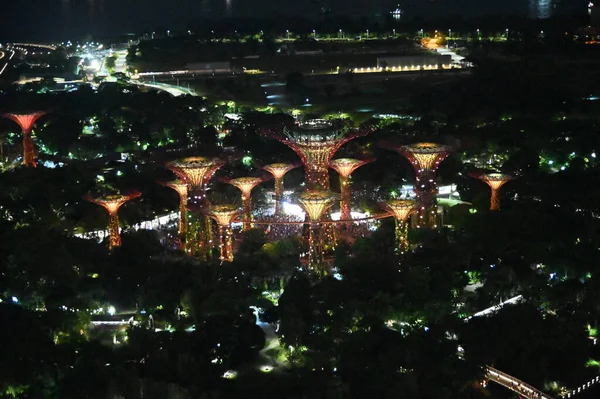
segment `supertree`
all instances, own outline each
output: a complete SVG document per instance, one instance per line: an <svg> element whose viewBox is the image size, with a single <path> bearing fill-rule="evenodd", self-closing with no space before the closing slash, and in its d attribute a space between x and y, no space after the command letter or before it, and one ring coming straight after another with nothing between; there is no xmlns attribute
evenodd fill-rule
<svg viewBox="0 0 600 399"><path fill-rule="evenodd" d="M291 126L285 125L281 128L267 128L261 130L261 134L266 137L278 140L292 149L301 158L305 171L306 189L328 191L330 187L328 167L332 158L339 148L349 141L357 137L367 135L372 130L365 128L350 128L343 120L329 121L321 119L313 119ZM330 243L332 249L335 245L335 233L332 224L324 225L325 235L329 237L326 241Z"/></svg>
<svg viewBox="0 0 600 399"><path fill-rule="evenodd" d="M341 193L340 210L341 211L340 218L341 221L351 220L351 198L350 175L358 168L372 161L373 160L362 160L347 158L340 158L342 159L337 159L330 162L330 167L337 171L339 175L340 189Z"/></svg>
<svg viewBox="0 0 600 399"><path fill-rule="evenodd" d="M231 226L232 221L239 213L238 206L231 204L223 204L221 205L211 205L208 211L208 215L215 219L219 227L219 239L220 259L221 263L226 262L232 262L234 258L233 253L233 232Z"/></svg>
<svg viewBox="0 0 600 399"><path fill-rule="evenodd" d="M515 178L510 175L498 173L472 173L471 176L480 180L486 183L491 189L490 210L500 210L500 202L498 196L498 192L501 187L506 183Z"/></svg>
<svg viewBox="0 0 600 399"><path fill-rule="evenodd" d="M241 191L241 195L243 211L243 230L246 231L252 228L252 206L251 193L254 188L258 185L264 181L264 179L259 177L241 177L239 178L227 179L226 182L236 187Z"/></svg>
<svg viewBox="0 0 600 399"><path fill-rule="evenodd" d="M185 242L187 227L187 215L188 193L188 185L182 180L178 179L167 183L160 182L160 184L170 188L177 192L179 196L179 219L178 234L180 244L183 250L185 246Z"/></svg>
<svg viewBox="0 0 600 399"><path fill-rule="evenodd" d="M90 193L83 198L88 201L99 205L105 208L109 215L109 249L112 250L113 248L121 245L121 240L119 232L119 225L118 210L123 204L130 200L141 196L141 192L133 192L127 195L118 195L120 194L94 197Z"/></svg>
<svg viewBox="0 0 600 399"><path fill-rule="evenodd" d="M395 252L400 255L406 253L409 247L408 234L408 224L407 222L409 217L416 207L415 201L402 199L392 199L381 205L394 217L396 224L395 232L396 244Z"/></svg>
<svg viewBox="0 0 600 399"><path fill-rule="evenodd" d="M12 120L20 126L22 134L23 148L23 165L36 167L37 165L35 161L35 151L32 136L32 129L37 120L46 114L45 110L23 114L11 113L4 114L1 116Z"/></svg>
<svg viewBox="0 0 600 399"><path fill-rule="evenodd" d="M166 167L174 173L184 182L188 185L189 203L193 208L202 208L207 206L206 191L207 185L214 174L225 162L219 158L199 157L189 157L167 163ZM192 219L188 229L186 229L186 252L191 255L197 255L203 260L209 260L212 254L213 241L212 224L209 216L203 214L199 211Z"/></svg>
<svg viewBox="0 0 600 399"><path fill-rule="evenodd" d="M297 166L286 163L275 163L267 165L262 168L273 176L274 180L275 204L275 209L274 214L279 214L281 209L281 202L283 198L284 184L284 178L285 174Z"/></svg>
<svg viewBox="0 0 600 399"><path fill-rule="evenodd" d="M437 218L435 206L437 190L435 179L437 170L441 162L447 158L451 151L451 147L439 144L426 142L400 146L386 145L389 148L398 152L407 158L413 166L416 176L415 192L419 198L418 211L418 227L437 227Z"/></svg>
<svg viewBox="0 0 600 399"><path fill-rule="evenodd" d="M308 242L309 246L308 259L308 268L320 274L325 274L324 248L328 245L324 241L323 229L320 228L320 223L324 213L332 206L337 196L332 192L320 190L307 190L299 196L299 201L305 210L310 220L310 226Z"/></svg>
<svg viewBox="0 0 600 399"><path fill-rule="evenodd" d="M313 119L296 125L279 128L268 128L261 131L265 137L276 139L289 147L299 155L305 168L306 187L310 190L329 190L329 178L328 169L330 161L339 148L352 139L369 133L370 129L351 129L342 121L328 121L320 119Z"/></svg>

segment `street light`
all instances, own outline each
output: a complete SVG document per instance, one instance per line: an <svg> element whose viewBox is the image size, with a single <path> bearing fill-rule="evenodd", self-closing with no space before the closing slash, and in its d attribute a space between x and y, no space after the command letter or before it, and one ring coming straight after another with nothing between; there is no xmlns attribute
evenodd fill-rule
<svg viewBox="0 0 600 399"><path fill-rule="evenodd" d="M421 29L420 32L422 39L424 36L424 29Z"/></svg>
<svg viewBox="0 0 600 399"><path fill-rule="evenodd" d="M316 31L317 30L313 29L313 37L316 41Z"/></svg>
<svg viewBox="0 0 600 399"><path fill-rule="evenodd" d="M286 30L287 37L288 41L290 38L290 34L289 30Z"/></svg>
<svg viewBox="0 0 600 399"><path fill-rule="evenodd" d="M339 32L342 39L344 38L344 35L342 29L340 29Z"/></svg>
<svg viewBox="0 0 600 399"><path fill-rule="evenodd" d="M369 36L369 31L367 28L366 33L366 37L368 40Z"/></svg>
<svg viewBox="0 0 600 399"><path fill-rule="evenodd" d="M167 30L167 35L170 36L170 30Z"/></svg>
<svg viewBox="0 0 600 399"><path fill-rule="evenodd" d="M396 33L396 29L393 29L393 35L395 38Z"/></svg>
<svg viewBox="0 0 600 399"><path fill-rule="evenodd" d="M451 40L452 37L452 30L450 29L448 29L448 33L450 33L448 35Z"/></svg>

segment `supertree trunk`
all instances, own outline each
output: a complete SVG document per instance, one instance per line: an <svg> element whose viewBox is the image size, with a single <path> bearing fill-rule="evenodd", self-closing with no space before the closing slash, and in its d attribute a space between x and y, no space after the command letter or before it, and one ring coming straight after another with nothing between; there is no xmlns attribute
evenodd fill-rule
<svg viewBox="0 0 600 399"><path fill-rule="evenodd" d="M433 228L437 227L436 195L437 191L436 189L432 189L425 191L417 191L418 199L417 226L421 228Z"/></svg>
<svg viewBox="0 0 600 399"><path fill-rule="evenodd" d="M251 229L252 227L252 204L251 197L249 196L243 195L242 197L243 219L243 230L246 231Z"/></svg>
<svg viewBox="0 0 600 399"><path fill-rule="evenodd" d="M186 233L186 251L189 255L196 256L203 261L209 261L212 257L213 237L212 226L212 222L210 218L206 216L197 214L193 217L190 223L190 227Z"/></svg>
<svg viewBox="0 0 600 399"><path fill-rule="evenodd" d="M219 237L220 245L219 243L220 251L220 259L221 263L226 262L233 262L234 257L233 254L233 246L232 239L233 233L230 225L219 225Z"/></svg>
<svg viewBox="0 0 600 399"><path fill-rule="evenodd" d="M500 201L498 195L498 189L492 188L491 191L490 210L495 211L499 210L500 208Z"/></svg>
<svg viewBox="0 0 600 399"><path fill-rule="evenodd" d="M351 220L351 197L350 178L342 175L339 176L341 196L340 207L340 213L341 211L340 218L342 220Z"/></svg>
<svg viewBox="0 0 600 399"><path fill-rule="evenodd" d="M307 189L312 190L329 190L330 186L329 179L329 172L327 167L323 168L316 165L308 165L306 172L306 183Z"/></svg>
<svg viewBox="0 0 600 399"><path fill-rule="evenodd" d="M319 223L310 223L309 230L309 237L308 244L309 242L308 265L310 270L317 273L319 275L325 275L326 271L324 254L323 231Z"/></svg>
<svg viewBox="0 0 600 399"><path fill-rule="evenodd" d="M110 250L121 245L121 239L119 229L119 220L117 212L110 212L109 215L109 250Z"/></svg>
<svg viewBox="0 0 600 399"><path fill-rule="evenodd" d="M281 214L280 213L282 209L283 194L284 188L284 182L283 178L275 178L274 186L275 194L275 215Z"/></svg>
<svg viewBox="0 0 600 399"><path fill-rule="evenodd" d="M179 211L180 214L178 230L179 234L179 239L181 248L185 250L185 246L187 234L187 227L188 223L187 218L187 196L180 196Z"/></svg>
<svg viewBox="0 0 600 399"><path fill-rule="evenodd" d="M397 255L402 255L406 253L409 248L408 233L408 223L401 220L396 219L395 235L396 237L396 246L395 251Z"/></svg>
<svg viewBox="0 0 600 399"><path fill-rule="evenodd" d="M27 167L32 166L37 167L35 160L35 150L32 136L30 131L28 132L24 130L22 134L23 138L23 143L24 165Z"/></svg>

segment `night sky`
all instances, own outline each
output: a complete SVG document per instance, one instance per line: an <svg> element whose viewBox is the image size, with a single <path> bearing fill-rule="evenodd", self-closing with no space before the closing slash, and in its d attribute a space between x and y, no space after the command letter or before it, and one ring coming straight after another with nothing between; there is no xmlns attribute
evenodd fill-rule
<svg viewBox="0 0 600 399"><path fill-rule="evenodd" d="M359 17L376 18L395 8L399 0L2 0L2 21L0 27L0 41L74 39L86 35L98 38L156 28L176 29L185 27L187 21L193 18L217 19L227 17L258 17L282 14L303 16L309 18L318 18L321 7L330 8L333 13ZM400 2L400 6L405 9L405 16L409 18L419 15L427 18L452 15L476 16L490 14L502 14L525 15L536 18L550 16L554 9L551 0L410 0ZM587 0L554 0L564 2L572 10L585 10Z"/></svg>

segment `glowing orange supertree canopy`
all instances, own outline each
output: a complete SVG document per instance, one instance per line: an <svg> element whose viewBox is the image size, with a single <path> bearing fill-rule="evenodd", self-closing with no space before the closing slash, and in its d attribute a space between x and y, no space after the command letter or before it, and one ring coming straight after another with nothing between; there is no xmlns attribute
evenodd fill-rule
<svg viewBox="0 0 600 399"><path fill-rule="evenodd" d="M353 172L360 167L372 161L373 160L362 160L347 158L340 158L342 159L337 159L330 162L330 167L337 171L339 175L340 187L341 194L340 209L341 213L340 218L341 221L351 220L351 196L350 177Z"/></svg>
<svg viewBox="0 0 600 399"><path fill-rule="evenodd" d="M45 110L23 114L11 113L4 114L1 116L12 120L20 126L22 134L23 146L23 153L24 165L36 167L37 165L35 161L35 151L32 136L32 129L37 120L46 114Z"/></svg>
<svg viewBox="0 0 600 399"><path fill-rule="evenodd" d="M334 193L328 191L318 190L307 190L299 196L299 201L305 210L310 220L309 244L308 263L310 269L324 275L325 271L324 249L327 243L324 243L324 235L319 223L322 219L323 215L333 204L337 197Z"/></svg>
<svg viewBox="0 0 600 399"><path fill-rule="evenodd" d="M181 247L183 248L185 246L185 242L187 227L187 215L188 193L188 185L182 180L176 180L164 183L159 183L172 189L178 193L179 197L179 222L178 233Z"/></svg>
<svg viewBox="0 0 600 399"><path fill-rule="evenodd" d="M386 202L383 206L394 218L396 222L395 237L396 235L396 246L395 251L399 254L403 254L407 252L409 248L408 233L408 223L407 223L409 216L413 213L416 208L416 201L400 199L393 199Z"/></svg>
<svg viewBox="0 0 600 399"><path fill-rule="evenodd" d="M248 230L252 228L252 210L251 193L253 189L264 181L264 178L254 177L239 177L241 178L228 179L226 182L236 187L241 191L241 195L243 210L243 230Z"/></svg>
<svg viewBox="0 0 600 399"><path fill-rule="evenodd" d="M119 230L119 225L118 210L123 204L130 200L141 196L141 192L133 192L127 195L109 195L97 197L90 195L84 196L84 199L90 202L100 205L106 209L109 215L109 249L112 250L113 248L121 245L121 240Z"/></svg>
<svg viewBox="0 0 600 399"><path fill-rule="evenodd" d="M350 129L342 120L334 121L328 121L320 119L314 119L289 127L263 129L262 134L267 137L275 139L286 145L296 152L301 159L305 169L306 183L308 190L329 190L329 183L328 167L333 155L346 143L355 138L369 133L370 129Z"/></svg>
<svg viewBox="0 0 600 399"><path fill-rule="evenodd" d="M274 180L275 202L275 215L279 214L281 209L281 202L283 198L284 184L284 178L285 174L297 166L286 163L275 163L267 165L262 168L273 175Z"/></svg>
<svg viewBox="0 0 600 399"><path fill-rule="evenodd" d="M218 158L198 157L189 157L167 163L166 167L174 173L189 186L190 191L194 191L198 190L203 191L205 190L205 186L210 180L214 174L225 162Z"/></svg>
<svg viewBox="0 0 600 399"><path fill-rule="evenodd" d="M503 185L508 182L515 178L511 175L499 173L474 173L470 175L486 183L491 189L490 210L500 210L500 201L498 196L498 192Z"/></svg>
<svg viewBox="0 0 600 399"><path fill-rule="evenodd" d="M214 205L210 206L208 213L217 223L219 227L219 239L220 259L221 263L226 262L232 262L234 258L233 251L233 232L231 226L234 219L239 213L237 206L232 204L222 204L220 205Z"/></svg>
<svg viewBox="0 0 600 399"><path fill-rule="evenodd" d="M444 145L433 143L424 142L414 144L399 146L392 146L388 145L389 148L398 152L407 158L413 166L416 176L415 192L419 198L418 211L418 227L437 227L437 220L435 206L435 202L437 191L435 180L436 173L439 166L449 155L451 151L451 147Z"/></svg>

